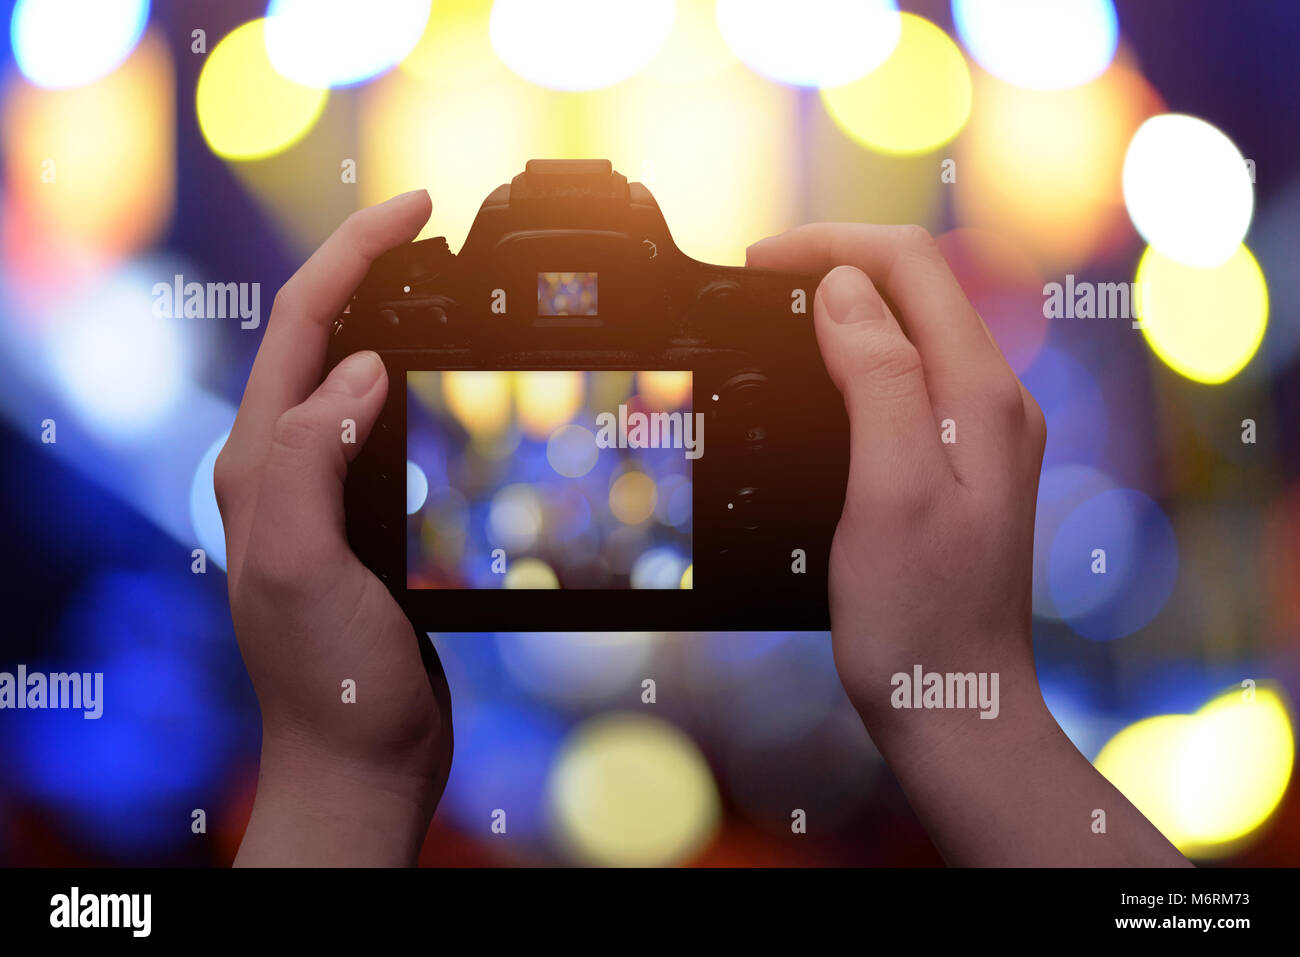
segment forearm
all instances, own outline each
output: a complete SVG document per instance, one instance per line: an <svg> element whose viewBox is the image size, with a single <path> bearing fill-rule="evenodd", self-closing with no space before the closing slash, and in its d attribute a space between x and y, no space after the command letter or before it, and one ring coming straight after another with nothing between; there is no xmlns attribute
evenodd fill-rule
<svg viewBox="0 0 1300 957"><path fill-rule="evenodd" d="M948 864L960 866L1189 866L1185 857L1077 750L1052 718L1035 687L1018 698L1008 696L997 719L983 720L975 712L909 711L867 724L922 823ZM1104 812L1105 832L1095 827L1097 809Z"/></svg>
<svg viewBox="0 0 1300 957"><path fill-rule="evenodd" d="M412 866L416 861L434 809L419 796L420 781L309 755L293 748L264 741L256 796L250 820L234 866Z"/></svg>

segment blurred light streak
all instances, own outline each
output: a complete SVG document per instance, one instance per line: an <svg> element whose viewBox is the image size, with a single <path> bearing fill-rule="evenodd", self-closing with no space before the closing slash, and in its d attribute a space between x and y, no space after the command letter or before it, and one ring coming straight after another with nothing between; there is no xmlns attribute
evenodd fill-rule
<svg viewBox="0 0 1300 957"><path fill-rule="evenodd" d="M1068 88L1092 81L1110 65L1118 45L1118 24L1113 0L952 0L953 21L961 41L985 70L1016 86L1044 90Z"/></svg>
<svg viewBox="0 0 1300 957"><path fill-rule="evenodd" d="M1157 503L1139 491L1121 488L1104 491L1078 505L1060 524L1051 545L1047 570L1052 600L1061 617L1076 633L1094 640L1113 640L1137 632L1159 614L1172 592L1179 570L1178 544L1169 521Z"/></svg>
<svg viewBox="0 0 1300 957"><path fill-rule="evenodd" d="M150 32L123 66L93 85L68 90L49 90L29 85L14 76L4 85L3 142L7 208L4 242L7 268L33 283L51 282L64 289L89 267L103 267L152 243L164 230L173 212L175 175L173 62L165 42Z"/></svg>
<svg viewBox="0 0 1300 957"><path fill-rule="evenodd" d="M1131 231L1123 205L1121 174L1124 153L1131 136L1144 119L1162 108L1158 97L1135 68L1119 57L1103 75L1089 84L1067 90L1046 92L1019 89L978 70L974 71L974 106L971 120L955 147L954 215L963 225L990 228L1021 244L1049 274L1065 268L1075 269L1094 256L1131 241Z"/></svg>
<svg viewBox="0 0 1300 957"><path fill-rule="evenodd" d="M155 318L152 314L151 275L138 267L128 267L97 286L88 294L55 308L44 337L47 366L80 419L95 433L130 444L151 433L159 423L174 413L187 376L188 358L181 333L180 320Z"/></svg>
<svg viewBox="0 0 1300 957"><path fill-rule="evenodd" d="M716 7L719 30L731 50L755 72L782 83L808 87L833 86L853 82L881 65L899 43L903 29L895 0L802 0L798 4L783 0L718 0Z"/></svg>
<svg viewBox="0 0 1300 957"><path fill-rule="evenodd" d="M597 708L619 694L641 694L640 681L652 673L648 669L661 636L655 633L627 632L596 633L499 634L495 642L505 672L518 688L538 700L566 709Z"/></svg>
<svg viewBox="0 0 1300 957"><path fill-rule="evenodd" d="M670 32L675 14L674 0L550 0L545 4L529 0L495 0L489 25L492 47L503 62L518 75L539 86L562 91L586 91L614 85L638 72L658 54Z"/></svg>
<svg viewBox="0 0 1300 957"><path fill-rule="evenodd" d="M907 155L932 152L950 141L961 131L971 113L972 81L964 56L943 30L924 18L908 13L901 14L901 36L889 57L864 77L843 85L825 85L820 95L825 108L844 133L867 148L888 154Z"/></svg>
<svg viewBox="0 0 1300 957"><path fill-rule="evenodd" d="M281 152L302 138L318 119L329 96L328 88L304 85L284 77L269 62L264 36L266 20L254 20L237 27L223 38L208 55L197 82L195 106L202 135L214 153L229 160L256 160Z"/></svg>
<svg viewBox="0 0 1300 957"><path fill-rule="evenodd" d="M1118 733L1095 758L1095 766L1183 852L1198 858L1216 858L1237 850L1242 839L1260 827L1279 804L1290 780L1295 746L1289 708L1278 690L1262 684L1249 693L1240 687L1217 696L1192 715L1160 715L1141 720Z"/></svg>
<svg viewBox="0 0 1300 957"><path fill-rule="evenodd" d="M235 406L180 377L146 432L123 431L115 421L103 421L68 393L54 360L62 340L57 326L37 335L33 328L16 325L7 314L0 323L0 408L17 432L34 443L40 442L44 419L55 420L57 442L41 445L41 449L124 501L184 546L180 560L189 565L189 550L197 545L192 521L191 492L196 471L216 437L223 435L234 421ZM153 280L183 270L174 262L136 262L116 280L138 282L146 310L131 320L142 324L195 322L182 319L156 319L149 313L147 299ZM130 365L107 371L123 390L138 368ZM32 353L50 355L46 362L32 362ZM9 301L7 280L0 301ZM58 305L50 308L51 316L57 313Z"/></svg>
<svg viewBox="0 0 1300 957"><path fill-rule="evenodd" d="M719 796L709 767L693 741L677 727L657 718L624 712L600 715L573 729L551 771L548 788L556 841L575 862L598 865L663 866L683 863L699 852L717 830L721 811Z"/></svg>
<svg viewBox="0 0 1300 957"><path fill-rule="evenodd" d="M430 0L271 0L266 14L265 37L267 56L276 70L290 80L308 87L343 86L362 82L394 67L412 51L424 30L430 14Z"/></svg>
<svg viewBox="0 0 1300 957"><path fill-rule="evenodd" d="M1249 229L1254 207L1254 189L1246 161L1234 143L1218 128L1196 117L1179 114L1164 114L1147 119L1135 132L1125 154L1122 183L1126 207L1135 228L1149 244L1166 257L1184 265L1205 268L1221 266L1235 254Z"/></svg>
<svg viewBox="0 0 1300 957"><path fill-rule="evenodd" d="M10 36L16 64L31 83L48 88L78 87L95 81L115 70L133 51L145 30L150 8L149 0L19 0L14 6L10 24Z"/></svg>
<svg viewBox="0 0 1300 957"><path fill-rule="evenodd" d="M1244 243L1224 264L1211 268L1188 266L1170 259L1150 246L1139 263L1136 276L1144 305L1141 332L1154 353L1170 368L1191 380L1214 385L1229 380L1251 361L1264 338L1269 312L1269 294L1261 268Z"/></svg>

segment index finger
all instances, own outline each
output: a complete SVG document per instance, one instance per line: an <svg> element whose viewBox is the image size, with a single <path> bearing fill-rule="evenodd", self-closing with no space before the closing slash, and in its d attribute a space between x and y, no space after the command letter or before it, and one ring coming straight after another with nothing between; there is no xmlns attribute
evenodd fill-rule
<svg viewBox="0 0 1300 957"><path fill-rule="evenodd" d="M353 213L294 274L277 294L232 430L218 463L223 475L223 516L226 511L227 531L242 536L244 516L251 511L243 501L258 484L250 479L267 456L275 422L284 412L302 402L319 383L332 323L380 253L414 239L430 215L431 201L425 190L416 190Z"/></svg>

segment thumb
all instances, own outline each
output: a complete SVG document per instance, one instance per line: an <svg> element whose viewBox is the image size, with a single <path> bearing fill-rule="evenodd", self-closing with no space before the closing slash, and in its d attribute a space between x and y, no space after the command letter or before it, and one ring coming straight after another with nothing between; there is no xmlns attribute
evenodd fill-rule
<svg viewBox="0 0 1300 957"><path fill-rule="evenodd" d="M372 351L357 352L340 362L306 400L281 414L272 428L271 444L262 477L248 551L262 568L290 578L308 575L326 559L350 552L345 537L342 487L348 466L363 446L387 397L387 375L382 360Z"/></svg>

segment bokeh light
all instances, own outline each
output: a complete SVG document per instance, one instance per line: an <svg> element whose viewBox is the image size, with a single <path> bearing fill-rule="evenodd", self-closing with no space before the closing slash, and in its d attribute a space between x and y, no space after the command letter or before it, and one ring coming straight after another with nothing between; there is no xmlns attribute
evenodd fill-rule
<svg viewBox="0 0 1300 957"><path fill-rule="evenodd" d="M555 430L547 441L547 459L558 474L571 478L577 478L587 474L595 466L599 453L595 435L588 429L575 423L571 423Z"/></svg>
<svg viewBox="0 0 1300 957"><path fill-rule="evenodd" d="M720 810L718 794L709 767L690 737L662 719L626 713L612 713L590 720L574 730L553 767L548 788L559 837L569 854L578 862L601 865L659 866L683 863L700 850L716 829Z"/></svg>
<svg viewBox="0 0 1300 957"><path fill-rule="evenodd" d="M653 513L657 498L657 490L653 479L642 471L632 470L623 473L611 485L609 496L609 505L614 516L627 525L637 525L649 519Z"/></svg>
<svg viewBox="0 0 1300 957"><path fill-rule="evenodd" d="M1295 744L1289 710L1276 688L1261 686L1224 692L1192 715L1162 715L1145 719L1121 731L1099 753L1094 764L1179 849L1194 856L1212 858L1232 850L1232 844L1256 830L1276 808L1286 790L1292 772Z"/></svg>
<svg viewBox="0 0 1300 957"><path fill-rule="evenodd" d="M555 589L559 587L559 580L552 568L540 559L528 557L512 562L504 577L503 587L510 589Z"/></svg>
<svg viewBox="0 0 1300 957"><path fill-rule="evenodd" d="M571 91L592 90L612 85L633 75L652 60L662 47L672 26L675 10L674 0L553 0L542 5L529 0L495 0L489 25L492 45L500 59L522 77L544 88Z"/></svg>
<svg viewBox="0 0 1300 957"><path fill-rule="evenodd" d="M153 317L150 276L137 269L126 269L65 307L51 326L46 343L50 364L60 385L81 418L102 436L130 441L149 438L150 429L170 414L182 391L189 363L176 319Z"/></svg>
<svg viewBox="0 0 1300 957"><path fill-rule="evenodd" d="M1178 547L1170 523L1158 505L1147 496L1134 490L1121 488L1104 491L1082 502L1061 522L1052 541L1047 571L1052 600L1061 617L1075 632L1095 640L1112 640L1129 635L1148 624L1160 611L1171 594L1178 571Z"/></svg>
<svg viewBox="0 0 1300 957"><path fill-rule="evenodd" d="M227 429L210 445L200 459L195 471L190 493L190 516L196 543L204 550L207 560L222 569L226 569L226 550L223 523L216 498L214 484L214 469L216 460L230 436Z"/></svg>
<svg viewBox="0 0 1300 957"><path fill-rule="evenodd" d="M79 253L102 266L155 242L169 223L175 200L174 64L163 39L150 33L121 67L97 83L75 89L49 90L31 86L14 77L4 87L3 133L7 207L4 215L18 235L6 235L6 254L64 292L68 289ZM45 247L46 257L36 257L33 249Z"/></svg>
<svg viewBox="0 0 1300 957"><path fill-rule="evenodd" d="M285 77L307 87L342 86L366 80L395 66L411 52L423 33L430 14L431 0L270 0L264 28L267 57L275 69Z"/></svg>
<svg viewBox="0 0 1300 957"><path fill-rule="evenodd" d="M1161 103L1139 71L1119 57L1105 73L1090 83L1063 91L1028 90L1012 86L978 69L974 73L974 102L980 105L956 146L955 214L964 225L991 229L1022 245L1044 269L1054 272L1111 251L1132 236L1123 204L1121 180L1124 152L1133 133L1147 116L1159 111Z"/></svg>
<svg viewBox="0 0 1300 957"><path fill-rule="evenodd" d="M1212 125L1196 117L1177 114L1164 114L1147 119L1134 134L1125 156L1122 179L1125 203L1135 228L1159 253L1182 264L1207 268L1222 265L1237 251L1250 226L1254 201L1252 181L1244 157L1228 137Z"/></svg>
<svg viewBox="0 0 1300 957"><path fill-rule="evenodd" d="M13 9L10 33L16 64L26 77L39 86L53 88L77 87L90 83L112 72L130 55L144 32L150 9L149 0L18 0Z"/></svg>
<svg viewBox="0 0 1300 957"><path fill-rule="evenodd" d="M1102 73L1112 61L1118 42L1118 25L1113 0L952 0L953 22L963 43L984 69L1015 86L1044 90L1068 88L1087 83Z"/></svg>
<svg viewBox="0 0 1300 957"><path fill-rule="evenodd" d="M415 463L409 460L406 463L406 495L405 508L408 515L414 514L422 509L428 496L429 488L428 478L422 469Z"/></svg>
<svg viewBox="0 0 1300 957"><path fill-rule="evenodd" d="M889 154L906 155L933 151L957 136L970 115L972 96L971 76L962 53L943 30L923 18L906 12L901 15L901 35L895 49L881 65L862 78L847 84L825 87L820 94L828 112L846 134L864 146Z"/></svg>
<svg viewBox="0 0 1300 957"><path fill-rule="evenodd" d="M901 28L896 0L802 0L798 4L780 0L717 0L717 21L723 37L737 57L758 73L783 83L811 87L839 85L858 79L884 62L899 42Z"/></svg>
<svg viewBox="0 0 1300 957"><path fill-rule="evenodd" d="M515 372L514 381L517 410L520 425L528 436L535 438L547 438L555 428L571 419L583 403L585 392L585 378L582 372L566 370Z"/></svg>
<svg viewBox="0 0 1300 957"><path fill-rule="evenodd" d="M221 40L208 56L199 77L196 93L196 113L204 137L214 153L231 160L253 160L276 154L298 141L319 118L329 94L325 87L303 85L280 74L271 63L266 48L264 19L242 24Z"/></svg>
<svg viewBox="0 0 1300 957"><path fill-rule="evenodd" d="M1136 278L1143 299L1142 334L1157 356L1170 368L1194 381L1213 384L1230 380L1253 358L1264 337L1269 311L1268 287L1258 263L1245 245L1240 245L1228 261L1215 268L1200 268L1173 261L1150 246L1139 263Z"/></svg>

